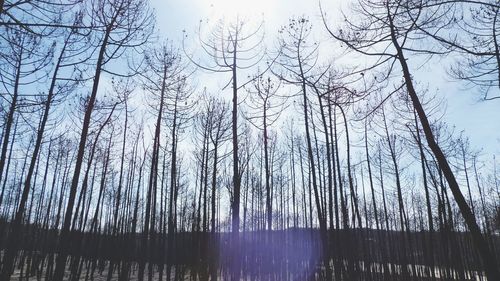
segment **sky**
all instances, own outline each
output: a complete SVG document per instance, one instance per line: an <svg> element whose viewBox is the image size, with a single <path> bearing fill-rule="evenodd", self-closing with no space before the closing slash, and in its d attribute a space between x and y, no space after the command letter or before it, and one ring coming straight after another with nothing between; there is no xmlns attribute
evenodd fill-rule
<svg viewBox="0 0 500 281"><path fill-rule="evenodd" d="M310 19L317 31L314 39L322 41L331 41L326 35L320 16L319 2L314 0L192 0L151 0L151 5L156 12L157 26L162 37L167 38L180 45L183 37L183 30L188 34L196 34L201 20L216 20L223 17L231 18L238 14L252 21L264 20L267 45L271 45L279 27L285 24L291 16L298 16L305 15ZM446 69L437 61L433 61L417 68L415 67L414 76L419 83L446 100L446 110L443 115L443 119L450 125L455 126L455 132L462 132L469 137L472 144L476 149L482 149L483 155L488 157L494 154L500 155L500 99L484 102L480 100L480 94L471 89L467 89L463 83L451 80L446 74ZM330 23L335 26L335 15L339 15L340 10L347 11L349 1L331 0L322 2L323 9L328 13ZM321 51L320 56L328 56L328 49ZM216 74L208 74L200 76L202 80ZM201 85L207 81L198 81ZM221 80L220 84L226 83Z"/></svg>

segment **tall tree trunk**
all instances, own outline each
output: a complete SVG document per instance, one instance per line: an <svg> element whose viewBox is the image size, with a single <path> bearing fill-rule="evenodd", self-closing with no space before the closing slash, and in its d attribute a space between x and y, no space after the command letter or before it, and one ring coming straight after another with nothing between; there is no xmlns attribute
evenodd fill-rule
<svg viewBox="0 0 500 281"><path fill-rule="evenodd" d="M70 228L74 204L78 186L82 165L84 158L86 143L90 126L91 118L95 103L103 65L105 62L105 53L111 31L112 23L107 28L99 51L99 55L97 60L92 89L92 91L86 105L82 128L73 176L71 183L69 197L65 214L64 222L61 231L58 255L57 256L54 277L54 281L61 281L63 280L70 241Z"/></svg>
<svg viewBox="0 0 500 281"><path fill-rule="evenodd" d="M489 280L500 280L500 273L495 255L490 250L487 241L483 236L474 216L461 191L454 174L442 150L436 141L430 124L424 109L415 90L407 61L404 55L403 50L398 41L392 17L388 8L388 12L392 43L396 50L397 54L397 58L402 68L406 88L419 118L428 144L435 157L440 168L443 172L457 204L468 227L478 251L480 253L486 274Z"/></svg>
<svg viewBox="0 0 500 281"><path fill-rule="evenodd" d="M241 178L239 173L238 138L238 95L237 72L237 58L238 34L235 34L235 38L233 42L233 60L231 69L232 71L232 89L233 93L232 102L232 139L233 171L233 200L231 209L232 213L232 219L231 223L232 227L232 268L231 281L239 281L240 275L239 230L240 220L239 216L240 212L240 200Z"/></svg>

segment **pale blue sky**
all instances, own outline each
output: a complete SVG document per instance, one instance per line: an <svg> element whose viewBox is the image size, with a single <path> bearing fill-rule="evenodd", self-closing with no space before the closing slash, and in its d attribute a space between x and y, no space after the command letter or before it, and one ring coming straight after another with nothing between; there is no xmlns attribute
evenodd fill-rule
<svg viewBox="0 0 500 281"><path fill-rule="evenodd" d="M156 10L157 22L161 35L172 40L179 45L182 38L182 31L186 30L189 34L194 34L197 29L201 19L217 19L223 16L232 17L237 12L252 20L258 21L263 17L265 22L266 32L266 39L270 45L279 27L287 22L289 17L295 15L305 15L309 17L316 27L317 31L316 39L329 40L325 35L319 15L319 3L315 0L254 0L250 1L236 0L151 0L152 7ZM445 62L441 63L432 61L415 72L415 78L432 92L436 92L446 98L447 108L444 118L450 125L455 125L458 132L463 130L470 139L474 147L483 149L485 156L493 154L500 154L500 99L487 102L480 101L480 94L471 90L464 89L464 85L459 82L450 81L445 72ZM331 22L335 23L334 15L339 13L339 6L346 7L346 1L323 1L322 5L329 14ZM321 56L328 56L327 52L323 51Z"/></svg>

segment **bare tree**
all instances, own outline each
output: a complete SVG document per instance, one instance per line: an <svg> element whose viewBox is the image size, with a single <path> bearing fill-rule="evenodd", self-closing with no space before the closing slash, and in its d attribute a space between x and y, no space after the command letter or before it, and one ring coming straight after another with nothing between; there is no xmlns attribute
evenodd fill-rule
<svg viewBox="0 0 500 281"><path fill-rule="evenodd" d="M429 24L433 24L433 18L426 18L419 10L410 18L405 12L405 8L399 1L387 1L359 0L353 11L363 18L358 23L346 19L346 26L335 31L328 29L331 36L343 43L350 49L367 56L372 56L376 58L376 62L372 68L381 65L388 65L391 72L394 68L395 63L399 63L404 80L403 84L412 102L422 127L427 143L446 179L454 197L467 224L475 243L477 249L481 255L488 278L494 280L500 277L495 257L491 252L485 239L482 235L479 227L460 189L455 176L442 149L437 142L427 114L421 102L414 84L415 77L411 75L411 71L405 53L418 52L409 46L412 33L415 29L415 18L420 17L428 20Z"/></svg>
<svg viewBox="0 0 500 281"><path fill-rule="evenodd" d="M246 85L249 81L242 83L238 81L238 73L245 70L253 67L259 63L263 55L261 46L263 38L262 33L262 21L257 27L253 28L245 21L238 18L233 22L228 23L222 20L217 23L206 39L202 37L200 25L199 38L200 44L204 53L213 59L213 63L204 64L196 61L188 55L191 61L204 70L220 73L231 73L231 78L227 85L231 85L232 91L232 123L233 185L232 212L232 231L234 234L234 245L238 245L240 221L241 172L238 168L239 159L238 146L238 126L239 90ZM239 280L239 264L235 256L235 273L232 280ZM235 248L235 255L237 251Z"/></svg>
<svg viewBox="0 0 500 281"><path fill-rule="evenodd" d="M262 33L262 23L253 29L248 22L238 18L233 22L228 23L222 20L217 23L206 39L202 37L201 25L199 35L200 46L206 55L213 59L213 63L206 64L199 62L188 56L197 66L204 70L221 73L231 73L231 78L227 85L231 84L232 90L232 118L233 166L233 180L234 196L232 204L232 226L235 233L239 232L239 219L241 179L238 169L238 103L238 93L240 89L250 82L238 83L238 73L245 70L253 67L259 63L263 54L261 46L263 38Z"/></svg>
<svg viewBox="0 0 500 281"><path fill-rule="evenodd" d="M142 77L145 81L144 86L155 97L153 106L157 112L156 117L151 160L151 168L148 183L148 189L146 199L145 219L143 227L143 232L142 245L147 249L153 249L150 245L150 235L154 230L154 211L152 206L155 206L156 195L158 186L159 155L160 151L160 141L162 124L164 121L164 115L167 109L167 97L170 92L177 93L177 88L184 83L182 73L184 67L178 54L174 48L168 44L164 44L159 47L147 53L145 59L147 71L143 73ZM144 274L144 268L145 264L141 258L138 276L141 281ZM152 273L152 264L150 263L149 277ZM171 179L175 184L175 176Z"/></svg>
<svg viewBox="0 0 500 281"><path fill-rule="evenodd" d="M317 53L318 43L309 41L312 27L308 19L303 18L293 18L289 20L289 24L280 30L280 56L277 61L280 68L275 72L283 81L300 87L300 93L302 97L302 103L306 136L307 154L311 175L317 214L319 222L322 242L324 251L323 256L328 281L331 278L331 271L329 263L329 252L325 212L321 205L316 168L316 164L314 159L310 123L310 114L308 94L308 85L310 80L315 80L310 76L314 75L314 67L318 58Z"/></svg>
<svg viewBox="0 0 500 281"><path fill-rule="evenodd" d="M464 1L460 0L450 1L443 1L427 0L425 1L409 1L401 5L401 10L408 18L412 24L416 34L429 39L427 44L419 46L422 53L450 54L458 54L459 56L449 69L452 77L465 81L470 88L478 90L484 100L500 99L500 58L499 31L500 4L496 1Z"/></svg>
<svg viewBox="0 0 500 281"><path fill-rule="evenodd" d="M91 16L91 20L99 26L105 26L99 30L99 39L96 48L98 51L98 56L95 63L95 71L93 77L92 91L88 97L80 137L78 153L77 154L73 177L71 183L70 192L60 239L60 251L57 258L54 276L54 280L59 281L63 279L66 262L69 239L69 230L72 219L74 203L77 191L90 122L97 96L101 74L104 72L111 72L104 67L112 60L123 54L123 49L129 48L142 45L147 39L152 26L151 17L147 8L146 4L138 1L120 0L114 1L99 0L92 3L90 8Z"/></svg>
<svg viewBox="0 0 500 281"><path fill-rule="evenodd" d="M9 248L3 260L4 265L2 268L2 276L8 278L12 270L13 258L17 250L20 227L25 210L35 168L43 140L50 111L55 101L60 101L65 97L62 97L73 90L79 78L79 71L75 69L69 77L61 77L60 73L74 66L74 62L76 49L80 52L82 47L79 43L82 39L77 37L75 30L68 32L59 52L53 72L50 84L46 98L42 103L44 106L42 115L38 129L33 153L31 159L26 177L22 194L17 210L16 215L13 221L14 227L9 236ZM51 44L51 49L55 46ZM16 102L14 99L14 106Z"/></svg>
<svg viewBox="0 0 500 281"><path fill-rule="evenodd" d="M272 230L272 214L271 181L270 177L271 175L269 159L269 139L268 135L269 127L273 125L282 113L284 104L278 100L278 92L280 88L280 83L275 81L269 77L265 78L262 74L257 74L253 81L252 86L248 91L250 92L250 97L248 105L250 109L250 116L246 116L247 120L257 128L262 131L264 148L265 177L266 197L267 227L268 230Z"/></svg>

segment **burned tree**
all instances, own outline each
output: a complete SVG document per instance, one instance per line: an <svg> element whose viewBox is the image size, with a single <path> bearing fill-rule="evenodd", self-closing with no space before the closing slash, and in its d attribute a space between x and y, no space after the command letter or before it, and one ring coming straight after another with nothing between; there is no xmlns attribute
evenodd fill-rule
<svg viewBox="0 0 500 281"><path fill-rule="evenodd" d="M109 62L123 54L123 49L136 47L144 44L149 35L149 28L151 28L151 17L145 3L137 1L120 0L114 1L106 1L102 0L94 3L89 7L92 19L88 19L96 23L97 42L96 49L98 53L95 63L95 69L93 77L92 90L86 101L86 107L80 136L78 152L76 158L74 173L71 182L70 192L65 214L63 226L61 232L59 251L57 258L54 276L54 280L59 281L63 279L66 262L68 246L70 242L69 236L70 226L72 220L74 204L79 182L80 175L88 134L92 113L96 102L99 86L100 79L103 72L110 72L106 67Z"/></svg>
<svg viewBox="0 0 500 281"><path fill-rule="evenodd" d="M397 1L383 1L359 0L353 11L363 19L358 22L346 19L346 26L335 31L328 29L331 36L344 44L349 48L361 54L378 58L374 66L390 65L389 71L394 71L395 62L399 64L403 77L403 84L411 100L421 124L426 141L446 179L450 189L473 238L476 248L481 255L485 270L489 279L494 280L500 278L495 256L490 250L486 241L460 189L454 173L445 155L437 142L428 117L414 84L415 77L413 76L406 58L407 53L419 53L419 49L414 49L411 45L415 29L415 23L419 18L421 28L426 24L433 25L433 19L419 9L413 10L410 17L405 6ZM384 75L389 78L389 73Z"/></svg>
<svg viewBox="0 0 500 281"><path fill-rule="evenodd" d="M247 120L257 128L262 131L264 156L265 172L266 205L267 219L267 229L272 231L272 215L271 180L269 149L269 127L273 125L279 117L283 110L283 103L280 103L278 93L280 88L280 84L269 77L265 77L261 74L257 74L252 83L252 87L248 90L250 93L250 97L248 107L250 108L250 112L249 116L246 116Z"/></svg>

